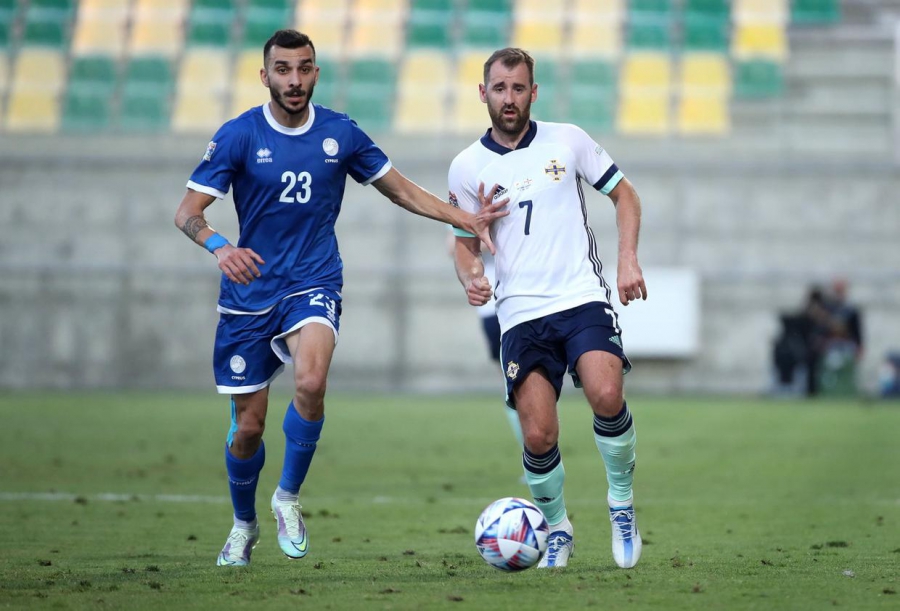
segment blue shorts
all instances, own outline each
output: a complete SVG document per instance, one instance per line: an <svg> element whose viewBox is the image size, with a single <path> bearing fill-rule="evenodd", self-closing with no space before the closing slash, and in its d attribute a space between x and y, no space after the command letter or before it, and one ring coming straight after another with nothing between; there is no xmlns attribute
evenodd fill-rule
<svg viewBox="0 0 900 611"><path fill-rule="evenodd" d="M628 373L632 367L622 348L621 331L618 325L617 316L609 304L598 302L591 302L577 307L516 325L503 334L501 341L501 361L506 381L507 405L514 407L513 390L531 371L541 368L545 370L558 398L561 392L564 375L568 369L576 387L581 387L575 368L578 358L586 352L597 350L607 352L619 357L623 363L623 372Z"/></svg>
<svg viewBox="0 0 900 611"><path fill-rule="evenodd" d="M316 289L309 292L285 298L266 313L255 315L221 313L217 329L213 357L213 367L218 392L224 394L243 394L257 391L268 386L282 371L285 363L292 362L284 337L310 323L320 323L332 328L337 343L341 310L341 295L335 291L324 289Z"/></svg>

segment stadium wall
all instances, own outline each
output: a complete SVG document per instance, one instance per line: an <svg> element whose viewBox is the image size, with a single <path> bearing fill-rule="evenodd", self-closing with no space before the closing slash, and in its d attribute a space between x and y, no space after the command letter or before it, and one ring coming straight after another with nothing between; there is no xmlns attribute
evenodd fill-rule
<svg viewBox="0 0 900 611"><path fill-rule="evenodd" d="M0 144L0 388L213 388L210 360L216 322L215 303L219 276L211 255L190 244L171 222L188 176L205 149L206 137L115 137L90 139L3 135ZM643 266L679 266L697 270L701 280L700 353L692 359L640 360L628 382L629 389L651 392L761 392L770 386L772 342L778 331L778 312L800 308L810 284L841 276L851 279L851 298L863 307L867 347L861 374L864 387L873 388L884 352L900 347L900 249L896 248L900 214L896 201L900 178L889 163L851 161L827 155L799 161L776 150L740 146L740 141L702 142L613 138L601 140L639 190L644 207L640 254ZM466 303L445 250L446 227L400 211L372 189L350 183L338 228L345 266L344 316L330 384L332 389L438 391L500 390L500 375L487 356L476 313ZM401 171L436 193L445 195L448 163L468 139L420 140L392 136L377 138ZM605 266L615 267L616 237L614 210L607 198L591 191L587 206ZM238 233L230 201L214 204L209 215L213 226L234 239Z"/></svg>

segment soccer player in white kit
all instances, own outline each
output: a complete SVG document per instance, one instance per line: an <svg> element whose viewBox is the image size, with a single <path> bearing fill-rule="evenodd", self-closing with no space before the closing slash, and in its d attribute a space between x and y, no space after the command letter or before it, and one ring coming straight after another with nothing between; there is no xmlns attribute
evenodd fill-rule
<svg viewBox="0 0 900 611"><path fill-rule="evenodd" d="M611 301L611 290L605 282L587 214L582 182L609 196L615 206L619 237L617 280L618 297L623 306L648 295L636 254L641 213L639 196L604 149L576 125L530 121L530 106L537 98L533 58L522 49L508 48L497 51L486 61L479 90L493 127L455 158L449 170L450 201L465 211L476 212L486 185L493 185L489 198L509 198L509 215L494 221L490 231L496 247L496 279L493 287L484 276L480 239L457 227L455 258L457 273L471 305L481 306L494 296L502 333L501 362L506 378L508 406L517 410L524 438L523 460L525 476L536 505L544 512L552 531L541 567L565 567L574 548L573 529L566 512L563 491L565 473L558 445L559 428L556 405L567 369L584 393L593 411L594 438L604 462L609 486L607 494L614 560L621 568L632 568L640 559L642 544L635 517L632 489L636 440L633 420L623 396L623 375L632 367L622 348L621 332Z"/></svg>

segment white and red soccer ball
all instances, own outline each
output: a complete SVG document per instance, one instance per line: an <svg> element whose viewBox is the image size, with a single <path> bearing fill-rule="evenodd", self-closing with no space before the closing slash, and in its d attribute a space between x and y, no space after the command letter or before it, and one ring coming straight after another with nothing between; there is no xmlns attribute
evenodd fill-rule
<svg viewBox="0 0 900 611"><path fill-rule="evenodd" d="M507 497L498 500L487 506L478 519L475 529L475 543L480 554L487 563L496 568L507 571L520 571L536 565L546 551L549 532L549 526L542 512L530 502L521 498Z"/></svg>

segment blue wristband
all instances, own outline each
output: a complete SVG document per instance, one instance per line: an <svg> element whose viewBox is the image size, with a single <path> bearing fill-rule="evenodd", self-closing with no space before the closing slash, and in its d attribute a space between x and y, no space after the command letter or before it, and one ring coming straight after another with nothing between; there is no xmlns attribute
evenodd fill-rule
<svg viewBox="0 0 900 611"><path fill-rule="evenodd" d="M214 253L215 250L229 244L228 240L219 233L213 233L204 241L204 246L210 253Z"/></svg>

